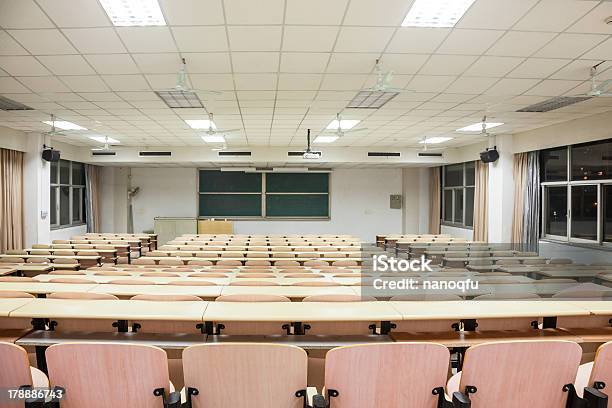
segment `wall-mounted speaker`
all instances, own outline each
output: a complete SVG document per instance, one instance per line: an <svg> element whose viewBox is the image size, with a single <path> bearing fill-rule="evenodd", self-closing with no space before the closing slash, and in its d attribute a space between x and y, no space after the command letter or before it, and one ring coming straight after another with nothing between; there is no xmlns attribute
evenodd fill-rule
<svg viewBox="0 0 612 408"><path fill-rule="evenodd" d="M483 162L486 163L492 163L498 160L499 158L499 153L495 147L492 148L488 149L483 152L480 153L480 157Z"/></svg>
<svg viewBox="0 0 612 408"><path fill-rule="evenodd" d="M60 152L59 150L55 150L52 148L44 148L42 152L42 159L49 162L56 162L60 160Z"/></svg>

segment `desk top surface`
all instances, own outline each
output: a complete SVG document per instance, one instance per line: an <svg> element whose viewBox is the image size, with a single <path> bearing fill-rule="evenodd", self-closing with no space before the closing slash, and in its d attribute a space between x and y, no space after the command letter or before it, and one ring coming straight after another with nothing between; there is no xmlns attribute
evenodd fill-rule
<svg viewBox="0 0 612 408"><path fill-rule="evenodd" d="M221 295L223 286L190 286L168 285L129 285L107 284L98 284L89 290L93 293L103 293L112 294L118 296L133 296L141 294L156 295L191 295L208 298L213 298Z"/></svg>
<svg viewBox="0 0 612 408"><path fill-rule="evenodd" d="M45 294L57 292L86 292L97 286L97 283L87 284L72 284L60 283L38 282L0 282L0 290L15 291L20 291L33 294ZM61 276L54 276L57 278L61 278Z"/></svg>
<svg viewBox="0 0 612 408"><path fill-rule="evenodd" d="M321 287L309 286L267 286L263 287L249 286L224 286L221 295L248 295L261 294L285 296L291 298L302 298L314 295L326 295L330 294L351 295L356 294L352 287L346 286L325 286Z"/></svg>
<svg viewBox="0 0 612 408"><path fill-rule="evenodd" d="M8 317L10 313L16 309L29 303L35 299L29 298L20 298L10 299L0 298L0 317Z"/></svg>

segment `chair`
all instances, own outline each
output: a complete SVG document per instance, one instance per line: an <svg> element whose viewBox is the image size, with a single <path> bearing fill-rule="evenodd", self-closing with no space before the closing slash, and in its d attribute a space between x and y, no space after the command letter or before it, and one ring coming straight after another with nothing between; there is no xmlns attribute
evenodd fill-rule
<svg viewBox="0 0 612 408"><path fill-rule="evenodd" d="M303 302L349 302L378 301L375 297L370 296L352 295L330 294L323 294L321 295L314 295L308 296L302 299Z"/></svg>
<svg viewBox="0 0 612 408"><path fill-rule="evenodd" d="M165 259L160 259L158 263L159 265L170 266L179 266L184 265L184 261L180 259L174 258L163 258Z"/></svg>
<svg viewBox="0 0 612 408"><path fill-rule="evenodd" d="M572 264L574 263L572 259L566 258L554 258L549 261L549 264L554 265L567 265Z"/></svg>
<svg viewBox="0 0 612 408"><path fill-rule="evenodd" d="M51 248L51 245L45 244L32 244L32 249L47 249Z"/></svg>
<svg viewBox="0 0 612 408"><path fill-rule="evenodd" d="M155 260L147 258L142 257L137 259L131 261L131 263L134 265L156 265L156 264Z"/></svg>
<svg viewBox="0 0 612 408"><path fill-rule="evenodd" d="M449 367L450 354L445 346L434 343L390 343L386 344L374 344L340 347L330 350L327 354L325 364L325 398L330 407L337 408L415 407L424 408L434 408L442 406L439 401L444 399L444 387ZM320 395L314 398L319 401L324 397Z"/></svg>
<svg viewBox="0 0 612 408"><path fill-rule="evenodd" d="M358 262L353 260L340 260L338 261L334 261L332 262L332 266L336 267L337 266L358 266Z"/></svg>
<svg viewBox="0 0 612 408"><path fill-rule="evenodd" d="M0 388L5 389L18 389L25 386L25 388L45 388L49 387L49 381L46 375L40 370L29 365L27 351L23 348L17 345L7 342L0 342L0 361L2 361L2 368L0 371ZM13 404L6 401L4 407L13 407L24 406L24 402L16 403Z"/></svg>
<svg viewBox="0 0 612 408"><path fill-rule="evenodd" d="M181 275L176 273L164 272L150 272L146 273L143 273L139 276L142 277L180 277Z"/></svg>
<svg viewBox="0 0 612 408"><path fill-rule="evenodd" d="M13 264L18 263L25 263L25 260L22 258L5 257L1 257L0 259L0 263L9 263Z"/></svg>
<svg viewBox="0 0 612 408"><path fill-rule="evenodd" d="M192 266L211 266L214 264L210 261L204 260L189 260L188 262L187 260L187 265Z"/></svg>
<svg viewBox="0 0 612 408"><path fill-rule="evenodd" d="M87 273L81 271L69 270L56 270L48 272L48 275L65 275L74 276L78 275L83 276L87 275Z"/></svg>
<svg viewBox="0 0 612 408"><path fill-rule="evenodd" d="M311 261L306 261L304 262L304 266L309 267L313 267L315 268L321 266L329 266L329 264L328 263L324 261L320 261L310 260ZM290 266L288 265L281 265L284 266ZM341 266L339 265L333 265L336 266ZM352 261L347 261L350 262L354 262ZM340 261L335 261L338 262Z"/></svg>
<svg viewBox="0 0 612 408"><path fill-rule="evenodd" d="M94 276L131 276L131 273L127 272L117 271L112 271L108 270L110 271L102 271L94 273Z"/></svg>
<svg viewBox="0 0 612 408"><path fill-rule="evenodd" d="M542 258L535 258L531 259L524 259L523 262L524 265L542 265L546 264L546 260Z"/></svg>
<svg viewBox="0 0 612 408"><path fill-rule="evenodd" d="M222 295L216 298L216 302L292 302L289 298L279 295L255 294L232 294L228 295Z"/></svg>
<svg viewBox="0 0 612 408"><path fill-rule="evenodd" d="M242 266L242 262L238 260L219 260L216 265L219 266L226 266L224 267L231 266Z"/></svg>
<svg viewBox="0 0 612 408"><path fill-rule="evenodd" d="M540 296L534 293L509 293L498 292L477 296L472 299L475 300L523 300L536 299L540 299Z"/></svg>
<svg viewBox="0 0 612 408"><path fill-rule="evenodd" d="M183 351L183 365L188 408L220 407L237 408L244 407L299 408L307 406L307 356L304 350L295 346L246 343L235 343L233 344L207 344L188 347Z"/></svg>
<svg viewBox="0 0 612 408"><path fill-rule="evenodd" d="M612 355L612 342L608 342L601 345L597 350L594 361L584 364L580 366L576 377L575 384L576 391L578 395L588 398L588 394L597 394L597 390L599 390L607 395L610 391L607 385L612 384L612 371L611 367ZM587 406L599 407L600 405L587 405ZM585 393L587 387L592 388ZM605 407L606 405L601 405Z"/></svg>
<svg viewBox="0 0 612 408"><path fill-rule="evenodd" d="M271 266L271 262L270 261L262 260L248 260L245 262L245 266Z"/></svg>
<svg viewBox="0 0 612 408"><path fill-rule="evenodd" d="M337 282L331 281L303 281L301 282L296 282L291 284L291 286L308 286L317 287L336 286L341 286L341 284Z"/></svg>
<svg viewBox="0 0 612 408"><path fill-rule="evenodd" d="M0 276L0 282L33 282L31 283L37 282L36 280L31 277L10 276Z"/></svg>
<svg viewBox="0 0 612 408"><path fill-rule="evenodd" d="M200 280L184 280L180 281L172 281L167 283L167 285L182 286L217 286L217 284L213 282L206 281Z"/></svg>
<svg viewBox="0 0 612 408"><path fill-rule="evenodd" d="M202 299L196 296L190 295L175 295L153 294L142 294L133 296L130 300L151 301L172 301L170 302L179 301L202 301Z"/></svg>
<svg viewBox="0 0 612 408"><path fill-rule="evenodd" d="M53 299L76 300L119 300L119 298L111 294L100 293L82 292L60 292L56 293L50 293L46 298Z"/></svg>
<svg viewBox="0 0 612 408"><path fill-rule="evenodd" d="M256 281L246 280L244 281L233 281L229 283L229 286L280 286L280 284L276 282L272 281Z"/></svg>
<svg viewBox="0 0 612 408"><path fill-rule="evenodd" d="M460 392L470 399L473 407L485 407L508 408L536 406L540 408L566 407L568 396L565 386L574 382L577 373L582 351L579 345L574 342L551 340L494 342L481 344L470 347L466 352L462 371L453 376L447 383L447 393Z"/></svg>
<svg viewBox="0 0 612 408"><path fill-rule="evenodd" d="M25 292L15 291L4 291L0 290L0 298L5 299L12 298L10 299L21 298L35 298L35 296L31 294Z"/></svg>
<svg viewBox="0 0 612 408"><path fill-rule="evenodd" d="M173 387L169 379L167 357L162 349L151 346L127 344L81 343L56 344L47 349L46 354L50 382L54 386L59 386L65 389L64 397L61 401L62 408L147 407L174 407L180 404L180 394L172 392Z"/></svg>
<svg viewBox="0 0 612 408"><path fill-rule="evenodd" d="M39 257L28 257L26 261L27 263L46 264L47 264L51 261L47 258Z"/></svg>
<svg viewBox="0 0 612 408"><path fill-rule="evenodd" d="M70 332L74 331L85 332L113 332L117 330L112 324L116 321L112 319L61 319L53 319L50 324L54 331L61 332ZM83 301L105 301L120 300L115 296L110 294L83 292L59 292L48 294L47 299L53 299Z"/></svg>
<svg viewBox="0 0 612 408"><path fill-rule="evenodd" d="M78 270L80 267L79 261L73 258L55 258L53 262L53 268L55 269L59 269Z"/></svg>
<svg viewBox="0 0 612 408"><path fill-rule="evenodd" d="M295 266L300 266L299 262L298 261L290 260L279 260L274 262L274 266L280 267ZM307 263L311 261L307 261L305 264Z"/></svg>
<svg viewBox="0 0 612 408"><path fill-rule="evenodd" d="M8 255L27 255L27 253L25 250L19 249L9 249L11 250L7 250L6 253Z"/></svg>
<svg viewBox="0 0 612 408"><path fill-rule="evenodd" d="M288 327L291 322L263 322L241 321L222 321L216 323L223 327L223 334L240 335L262 335L283 334L287 332L284 326ZM232 294L230 295L223 295L216 298L216 302L247 302L251 303L258 302L290 302L290 299L284 296L264 294Z"/></svg>
<svg viewBox="0 0 612 408"><path fill-rule="evenodd" d="M287 274L283 276L286 278L325 278L325 276L321 274L312 273L312 272L310 273L297 273Z"/></svg>
<svg viewBox="0 0 612 408"><path fill-rule="evenodd" d="M51 251L48 249L34 249L30 250L30 255L51 255Z"/></svg>
<svg viewBox="0 0 612 408"><path fill-rule="evenodd" d="M74 284L94 284L98 283L96 281L82 278L54 278L47 281L50 283Z"/></svg>
<svg viewBox="0 0 612 408"><path fill-rule="evenodd" d="M240 273L235 276L237 278L274 278L277 276L276 275L269 273Z"/></svg>
<svg viewBox="0 0 612 408"><path fill-rule="evenodd" d="M196 272L198 273L193 273L188 275L189 278L225 278L229 277L225 274L212 272Z"/></svg>

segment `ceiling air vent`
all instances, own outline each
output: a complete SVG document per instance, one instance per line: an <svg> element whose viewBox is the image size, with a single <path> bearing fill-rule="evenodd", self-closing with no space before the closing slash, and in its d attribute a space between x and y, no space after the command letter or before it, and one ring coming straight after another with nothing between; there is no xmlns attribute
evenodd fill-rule
<svg viewBox="0 0 612 408"><path fill-rule="evenodd" d="M91 153L93 157L94 156L115 156L116 154L116 152L112 151L95 151Z"/></svg>
<svg viewBox="0 0 612 408"><path fill-rule="evenodd" d="M2 96L0 96L0 110L8 111L29 110L33 110L33 108L10 99Z"/></svg>
<svg viewBox="0 0 612 408"><path fill-rule="evenodd" d="M140 157L167 157L172 155L172 152L168 151L140 151L139 154Z"/></svg>
<svg viewBox="0 0 612 408"><path fill-rule="evenodd" d="M444 155L441 153L434 153L420 152L419 154L418 152L418 157L441 157Z"/></svg>
<svg viewBox="0 0 612 408"><path fill-rule="evenodd" d="M399 94L398 92L380 91L359 91L347 106L347 108L364 109L379 109Z"/></svg>
<svg viewBox="0 0 612 408"><path fill-rule="evenodd" d="M368 157L400 157L402 153L398 152L368 152Z"/></svg>
<svg viewBox="0 0 612 408"><path fill-rule="evenodd" d="M218 154L220 156L251 156L251 152L245 151L233 151L235 152L229 151L219 151Z"/></svg>
<svg viewBox="0 0 612 408"><path fill-rule="evenodd" d="M590 97L555 97L545 101L531 105L525 108L519 110L516 112L546 112L554 110L587 100L592 98Z"/></svg>
<svg viewBox="0 0 612 408"><path fill-rule="evenodd" d="M289 153L288 151L288 156L296 157L295 156L303 157L304 153L304 151L290 151Z"/></svg>

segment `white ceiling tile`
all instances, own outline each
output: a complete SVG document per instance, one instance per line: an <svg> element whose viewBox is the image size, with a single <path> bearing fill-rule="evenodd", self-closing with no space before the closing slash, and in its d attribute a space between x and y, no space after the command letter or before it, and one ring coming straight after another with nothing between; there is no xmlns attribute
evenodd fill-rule
<svg viewBox="0 0 612 408"><path fill-rule="evenodd" d="M562 95L581 84L582 81L554 80L544 80L526 92L525 91L525 95L550 96L557 96Z"/></svg>
<svg viewBox="0 0 612 408"><path fill-rule="evenodd" d="M109 90L109 89L99 76L92 75L88 76L65 76L59 77L72 91L77 92L104 92Z"/></svg>
<svg viewBox="0 0 612 408"><path fill-rule="evenodd" d="M442 54L479 55L483 53L505 33L502 31L486 30L454 29L451 33L441 45L436 52Z"/></svg>
<svg viewBox="0 0 612 408"><path fill-rule="evenodd" d="M284 74L280 74L279 77L278 90L317 90L320 86L323 75L317 74L295 74L288 73Z"/></svg>
<svg viewBox="0 0 612 408"><path fill-rule="evenodd" d="M66 39L58 29L45 29L43 30L12 30L8 32L25 48L31 53L36 55L76 54L77 52Z"/></svg>
<svg viewBox="0 0 612 408"><path fill-rule="evenodd" d="M430 57L424 54L390 54L388 53L383 55L381 62L382 62L384 71L390 70L398 74L416 74L428 58Z"/></svg>
<svg viewBox="0 0 612 408"><path fill-rule="evenodd" d="M488 77L472 77L462 76L446 88L445 92L450 93L467 94L471 94L471 96L482 93L498 81L498 78ZM447 97L452 97L451 95L443 94L438 97L440 98Z"/></svg>
<svg viewBox="0 0 612 408"><path fill-rule="evenodd" d="M224 0L225 9L227 24L257 24L261 25L276 24L282 24L283 20L284 4L284 0L260 0L256 1L248 0Z"/></svg>
<svg viewBox="0 0 612 408"><path fill-rule="evenodd" d="M280 72L297 73L319 73L324 71L330 57L330 53L297 53L283 52L281 55L281 61Z"/></svg>
<svg viewBox="0 0 612 408"><path fill-rule="evenodd" d="M569 63L571 60L556 59L529 58L509 74L508 77L517 78L546 78Z"/></svg>
<svg viewBox="0 0 612 408"><path fill-rule="evenodd" d="M612 60L612 38L608 38L608 39L582 56L584 58L590 59L589 58L601 60Z"/></svg>
<svg viewBox="0 0 612 408"><path fill-rule="evenodd" d="M331 52L338 33L338 27L326 26L317 27L295 26L285 26L283 38L283 51L298 52Z"/></svg>
<svg viewBox="0 0 612 408"><path fill-rule="evenodd" d="M348 0L336 0L331 2L328 0L311 0L307 1L299 0L287 0L285 24L312 25L338 25L341 23ZM320 11L325 9L325 13Z"/></svg>
<svg viewBox="0 0 612 408"><path fill-rule="evenodd" d="M0 27L8 29L48 28L52 28L53 24L46 16L42 10L31 0L3 0L0 4Z"/></svg>
<svg viewBox="0 0 612 408"><path fill-rule="evenodd" d="M26 55L29 53L25 49L18 44L6 31L0 30L0 55Z"/></svg>
<svg viewBox="0 0 612 408"><path fill-rule="evenodd" d="M518 57L507 57L483 56L478 59L464 74L469 76L490 77L502 77L504 76L522 62L525 59Z"/></svg>
<svg viewBox="0 0 612 408"><path fill-rule="evenodd" d="M55 77L51 76L45 76L43 77L19 77L18 80L34 92L66 92L71 91L66 86Z"/></svg>
<svg viewBox="0 0 612 408"><path fill-rule="evenodd" d="M228 31L230 46L232 51L276 51L280 50L282 27L278 26L229 26Z"/></svg>
<svg viewBox="0 0 612 408"><path fill-rule="evenodd" d="M414 91L419 92L441 92L449 86L456 78L455 76L446 76L438 75L434 76L422 75L415 75L412 80L408 85L407 88Z"/></svg>
<svg viewBox="0 0 612 408"><path fill-rule="evenodd" d="M68 27L95 27L110 26L111 24L108 17L98 1L90 0L79 1L78 6L75 4L74 0L37 0L38 4L59 28ZM74 9L76 5L78 10Z"/></svg>
<svg viewBox="0 0 612 408"><path fill-rule="evenodd" d="M35 76L48 75L51 73L33 57L29 56L0 56L0 68L14 76Z"/></svg>
<svg viewBox="0 0 612 408"><path fill-rule="evenodd" d="M121 101L121 98L113 92L82 92L78 94L86 100L94 102L113 101Z"/></svg>
<svg viewBox="0 0 612 408"><path fill-rule="evenodd" d="M552 33L510 31L495 43L487 53L488 55L509 56L521 56L525 57L529 56L542 47L556 36Z"/></svg>
<svg viewBox="0 0 612 408"><path fill-rule="evenodd" d="M387 48L386 52L399 53L431 53L435 51L451 31L450 29L440 28L422 28L404 27L397 30Z"/></svg>
<svg viewBox="0 0 612 408"><path fill-rule="evenodd" d="M605 18L612 15L612 2L602 1L600 5L596 7L570 27L567 31L571 32L588 33L612 34L612 25L604 23Z"/></svg>
<svg viewBox="0 0 612 408"><path fill-rule="evenodd" d="M326 72L331 73L371 73L380 54L376 53L333 53L332 55Z"/></svg>
<svg viewBox="0 0 612 408"><path fill-rule="evenodd" d="M236 89L241 90L267 90L276 88L277 78L277 74L235 74L234 78Z"/></svg>
<svg viewBox="0 0 612 408"><path fill-rule="evenodd" d="M31 91L29 90L16 80L11 77L0 77L0 93L4 94L11 93L30 93Z"/></svg>
<svg viewBox="0 0 612 408"><path fill-rule="evenodd" d="M542 0L524 17L512 28L516 30L537 31L562 32L579 18L589 11L599 3L599 1L590 1L584 0L580 1L570 0Z"/></svg>
<svg viewBox="0 0 612 408"><path fill-rule="evenodd" d="M50 100L61 103L66 102L85 101L82 97L74 93L70 92L64 92L60 93L41 93L38 94Z"/></svg>
<svg viewBox="0 0 612 408"><path fill-rule="evenodd" d="M86 55L85 57L98 74L134 74L139 73L139 70L129 54L98 54L94 55Z"/></svg>
<svg viewBox="0 0 612 408"><path fill-rule="evenodd" d="M37 59L44 64L50 71L56 75L84 75L95 74L94 70L88 64L82 56L78 55L59 55L55 56L41 56Z"/></svg>
<svg viewBox="0 0 612 408"><path fill-rule="evenodd" d="M220 91L233 90L234 88L233 82L231 74L191 74L190 77L193 84L194 88L205 91L214 90ZM151 83L151 76L147 76L147 77Z"/></svg>
<svg viewBox="0 0 612 408"><path fill-rule="evenodd" d="M478 57L472 56L444 55L432 55L431 57L420 70L419 74L438 75L458 75L464 72L471 64L475 62Z"/></svg>
<svg viewBox="0 0 612 408"><path fill-rule="evenodd" d="M221 0L208 0L204 1L198 0L160 0L159 2L164 12L168 24L172 26L181 25L219 25L224 24L223 9Z"/></svg>
<svg viewBox="0 0 612 408"><path fill-rule="evenodd" d="M224 26L200 26L198 27L173 27L172 30L179 50L183 52L199 52L222 51L228 51L227 38Z"/></svg>
<svg viewBox="0 0 612 408"><path fill-rule="evenodd" d="M159 97L154 93L150 91L130 91L128 92L116 92L121 98L129 102L138 101L159 101Z"/></svg>
<svg viewBox="0 0 612 408"><path fill-rule="evenodd" d="M399 26L410 8L411 2L403 0L386 0L383 5L377 2L373 2L369 0L351 0L346 15L344 22L345 25L366 26Z"/></svg>
<svg viewBox="0 0 612 408"><path fill-rule="evenodd" d="M151 90L150 86L142 75L102 75L102 78L112 90L117 91L132 91Z"/></svg>
<svg viewBox="0 0 612 408"><path fill-rule="evenodd" d="M340 52L382 52L389 41L394 31L394 28L378 27L348 27L344 26L341 30L336 44L335 51Z"/></svg>
<svg viewBox="0 0 612 408"><path fill-rule="evenodd" d="M278 71L280 53L276 52L232 52L232 61L234 72L239 73L261 73L265 72L270 73Z"/></svg>
<svg viewBox="0 0 612 408"><path fill-rule="evenodd" d="M84 28L82 29L63 29L62 31L75 47L83 54L93 53L97 53L101 54L106 53L122 53L127 51L112 28Z"/></svg>
<svg viewBox="0 0 612 408"><path fill-rule="evenodd" d="M122 40L129 51L135 53L177 52L172 36L168 27L117 27L117 31Z"/></svg>
<svg viewBox="0 0 612 408"><path fill-rule="evenodd" d="M540 81L536 79L512 79L506 78L502 79L486 91L485 93L489 95L501 96L506 95L519 95L523 93L537 84Z"/></svg>
<svg viewBox="0 0 612 408"><path fill-rule="evenodd" d="M495 29L508 29L514 25L524 14L536 4L538 0L477 0L461 19L457 25L458 28Z"/></svg>
<svg viewBox="0 0 612 408"><path fill-rule="evenodd" d="M591 67L599 63L601 61L589 60L576 60L565 66L553 75L552 74L551 79L581 80L589 79ZM608 67L604 64L605 65L600 66L600 71Z"/></svg>
<svg viewBox="0 0 612 408"><path fill-rule="evenodd" d="M339 74L326 74L321 85L321 90L342 91L349 90L353 91L357 91L361 89L368 76L361 74L349 74L345 75Z"/></svg>
<svg viewBox="0 0 612 408"><path fill-rule="evenodd" d="M167 73L178 73L181 65L181 61L180 54L176 53L154 53L150 54L132 54L132 57L136 63L141 72L146 74ZM189 72L193 72L193 63L191 55L197 55L195 54L186 54L187 70Z"/></svg>
<svg viewBox="0 0 612 408"><path fill-rule="evenodd" d="M182 55L186 58L187 66L187 71L190 73L227 73L231 72L229 53L218 52L212 52L210 53L183 53Z"/></svg>
<svg viewBox="0 0 612 408"><path fill-rule="evenodd" d="M600 43L606 38L604 35L584 34L562 33L536 53L535 56L549 58L577 58Z"/></svg>

